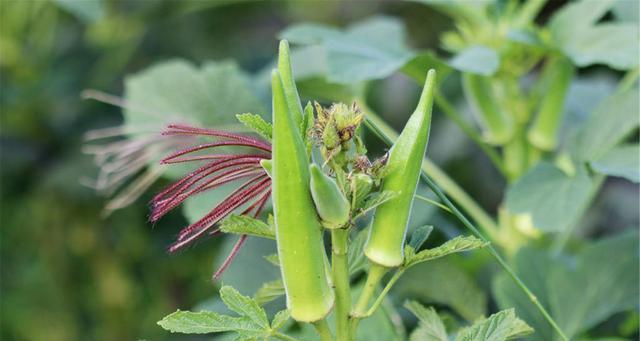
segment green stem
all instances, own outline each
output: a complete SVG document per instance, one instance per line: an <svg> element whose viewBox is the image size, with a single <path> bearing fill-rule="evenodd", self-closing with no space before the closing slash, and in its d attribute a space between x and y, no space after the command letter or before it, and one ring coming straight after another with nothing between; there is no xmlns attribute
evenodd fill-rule
<svg viewBox="0 0 640 341"><path fill-rule="evenodd" d="M389 281L388 281L383 290L378 296L371 307L367 310L366 317L371 316L383 302L385 297L393 286L399 279L406 269L401 267L397 270Z"/></svg>
<svg viewBox="0 0 640 341"><path fill-rule="evenodd" d="M278 333L273 334L273 337L285 341L300 341L299 339L292 337L282 333L276 332Z"/></svg>
<svg viewBox="0 0 640 341"><path fill-rule="evenodd" d="M313 323L314 326L316 330L322 341L333 341L333 337L331 331L327 322L326 319L322 319Z"/></svg>
<svg viewBox="0 0 640 341"><path fill-rule="evenodd" d="M347 252L348 248L348 238L349 234L348 229L336 229L331 230L332 244L332 260L333 282L335 289L335 294L336 300L335 304L336 332L336 341L348 341L350 336L349 325L349 317L351 305L350 286L349 280Z"/></svg>
<svg viewBox="0 0 640 341"><path fill-rule="evenodd" d="M442 204L436 201L420 195L416 194L414 197L417 199L433 205L437 207L450 213L452 213L450 209Z"/></svg>
<svg viewBox="0 0 640 341"><path fill-rule="evenodd" d="M369 301L375 294L376 290L380 283L380 282L388 270L388 268L382 266L374 263L371 264L363 289L351 314L351 330L352 336L354 336L360 319L366 316Z"/></svg>
<svg viewBox="0 0 640 341"><path fill-rule="evenodd" d="M471 126L445 97L436 88L436 93L434 98L436 104L453 122L457 124L460 129L474 142L480 147L489 158L495 167L503 174L505 174L505 170L499 155L494 148L493 148L485 142L477 131Z"/></svg>
<svg viewBox="0 0 640 341"><path fill-rule="evenodd" d="M474 219L489 236L492 240L499 241L499 230L497 224L489 214L481 207L456 183L436 165L425 157L422 164L422 171L433 177L445 191L449 195ZM363 101L358 101L358 105L365 113L366 118L365 123L375 134L389 144L398 137L398 133L365 105Z"/></svg>
<svg viewBox="0 0 640 341"><path fill-rule="evenodd" d="M628 71L621 80L618 85L616 92L619 93L627 90L634 86L640 76L640 67L636 67L636 68Z"/></svg>
<svg viewBox="0 0 640 341"><path fill-rule="evenodd" d="M490 243L486 248L490 255L495 258L499 265L503 268L516 284L525 294L546 320L564 341L568 341L568 339L552 317L551 317L547 311L540 303L537 298L524 283L499 254ZM488 243L489 242L480 232L458 209L447 197L443 192L433 181L427 174L436 177L427 170L422 173L422 179L427 185L438 197L442 203L446 205L463 225L473 233L478 238ZM393 138L383 133L380 127L375 127L381 138L390 145L393 143ZM375 126L374 123L368 120L369 124ZM447 180L451 181L447 176Z"/></svg>

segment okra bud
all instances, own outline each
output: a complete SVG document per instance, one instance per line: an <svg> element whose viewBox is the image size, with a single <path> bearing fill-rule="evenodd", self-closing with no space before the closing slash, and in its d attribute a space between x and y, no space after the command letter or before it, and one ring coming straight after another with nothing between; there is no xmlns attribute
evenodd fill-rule
<svg viewBox="0 0 640 341"><path fill-rule="evenodd" d="M435 70L429 70L418 106L409 119L403 130L389 152L386 174L383 179L382 186L382 191L393 191L399 193L395 198L380 205L375 212L364 251L365 255L374 263L387 267L395 267L403 264L404 254L404 246L411 207L419 178L421 165L426 149L429 133L435 81Z"/></svg>
<svg viewBox="0 0 640 341"><path fill-rule="evenodd" d="M527 137L530 143L541 150L548 151L552 151L557 145L557 132L558 126L561 121L564 101L565 97L573 76L574 70L572 63L568 59L563 58L558 60L550 68L550 82L543 98L536 118L528 133Z"/></svg>
<svg viewBox="0 0 640 341"><path fill-rule="evenodd" d="M463 87L467 97L475 108L479 115L480 120L485 129L485 139L490 143L500 145L504 144L512 138L514 132L514 128L512 118L501 109L493 93L489 78L483 76L470 74L463 74Z"/></svg>
<svg viewBox="0 0 640 341"><path fill-rule="evenodd" d="M348 222L350 215L350 205L347 199L334 180L322 172L322 171L317 165L313 164L309 167L311 177L310 182L311 194L318 214L322 221L323 226L330 229L339 228L343 227Z"/></svg>
<svg viewBox="0 0 640 341"><path fill-rule="evenodd" d="M277 246L281 270L287 298L287 304L293 318L298 321L313 322L324 318L331 310L334 300L334 294L330 287L325 266L325 252L322 237L323 229L318 219L309 189L310 180L306 148L300 132L299 125L295 120L285 97L282 81L278 72L274 70L272 77L273 101L273 120L274 128L272 161L273 199L275 218Z"/></svg>

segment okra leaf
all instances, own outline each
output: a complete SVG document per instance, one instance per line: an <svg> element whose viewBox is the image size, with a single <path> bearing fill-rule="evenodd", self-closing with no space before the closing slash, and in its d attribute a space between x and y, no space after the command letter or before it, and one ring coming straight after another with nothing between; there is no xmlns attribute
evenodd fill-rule
<svg viewBox="0 0 640 341"><path fill-rule="evenodd" d="M378 17L357 23L344 30L316 24L309 24L293 25L281 32L280 37L289 40L292 44L312 45L320 45L325 49L327 68L327 77L329 81L340 83L353 83L358 81L385 78L403 66L415 55L405 44L406 36L405 29L401 22L395 19L387 17Z"/></svg>
<svg viewBox="0 0 640 341"><path fill-rule="evenodd" d="M265 261L266 260L273 265L277 267L279 267L280 266L278 254L276 253L264 256Z"/></svg>
<svg viewBox="0 0 640 341"><path fill-rule="evenodd" d="M281 279L276 280L264 283L262 285L254 295L254 299L258 304L263 305L272 301L284 295L285 295L285 290L284 285Z"/></svg>
<svg viewBox="0 0 640 341"><path fill-rule="evenodd" d="M487 306L487 297L484 291L478 287L477 280L453 261L454 256L442 258L427 262L420 263L408 268L398 281L394 287L394 299L400 303L408 299L412 299L436 304L449 306L462 317L470 322L485 314Z"/></svg>
<svg viewBox="0 0 640 341"><path fill-rule="evenodd" d="M441 319L433 307L428 308L415 301L409 301L404 304L404 307L413 313L419 320L419 325L411 334L410 341L426 340L435 341L448 341L447 333L444 325Z"/></svg>
<svg viewBox="0 0 640 341"><path fill-rule="evenodd" d="M222 222L219 228L223 233L231 233L245 235L249 235L271 239L275 239L275 231L270 225L260 220L243 215L231 215Z"/></svg>
<svg viewBox="0 0 640 341"><path fill-rule="evenodd" d="M638 116L638 104L640 100L639 96L638 88L636 87L626 91L614 94L602 101L593 111L573 136L569 139L567 149L576 160L581 161L592 161L602 156L640 126L640 120Z"/></svg>
<svg viewBox="0 0 640 341"><path fill-rule="evenodd" d="M91 24L99 21L105 14L106 2L99 0L76 1L66 0L54 0L53 2L62 9L67 11L82 21L86 24Z"/></svg>
<svg viewBox="0 0 640 341"><path fill-rule="evenodd" d="M543 251L530 248L521 249L515 256L515 270L557 322L569 339L571 339L608 319L611 315L636 308L640 290L638 284L640 273L628 269L637 269L640 264L640 248L637 231L630 231L618 235L587 244L576 254L557 257ZM538 341L553 339L554 333L548 324L528 299L511 280L506 274L502 274L493 281L493 293L500 308L515 307L518 315L537 330L531 339Z"/></svg>
<svg viewBox="0 0 640 341"><path fill-rule="evenodd" d="M423 84L425 80L425 70L432 68L436 70L437 77L437 81L440 85L453 70L451 66L444 61L439 59L433 52L429 51L418 54L403 67L402 72L413 79L420 84Z"/></svg>
<svg viewBox="0 0 640 341"><path fill-rule="evenodd" d="M433 230L433 226L425 225L426 226L421 226L417 228L412 232L411 237L408 244L414 251L420 249L420 248L428 238L430 234Z"/></svg>
<svg viewBox="0 0 640 341"><path fill-rule="evenodd" d="M277 330L281 328L290 318L290 311L285 309L278 312L274 317L271 323L271 328L275 330Z"/></svg>
<svg viewBox="0 0 640 341"><path fill-rule="evenodd" d="M378 192L370 194L365 200L359 210L358 216L362 215L382 204L396 197L400 193L393 191L384 191L382 192Z"/></svg>
<svg viewBox="0 0 640 341"><path fill-rule="evenodd" d="M366 258L363 251L366 240L367 239L368 231L367 229L363 229L357 233L356 237L350 242L348 249L347 255L349 267L349 274L353 274L362 269L363 269L366 263Z"/></svg>
<svg viewBox="0 0 640 341"><path fill-rule="evenodd" d="M501 341L510 340L531 334L534 330L528 324L517 317L514 309L507 309L494 314L483 320L476 322L472 326L462 329L455 338L456 341Z"/></svg>
<svg viewBox="0 0 640 341"><path fill-rule="evenodd" d="M236 123L234 115L239 112L248 112L261 113L266 111L264 106L251 86L249 77L233 61L209 62L199 67L184 60L177 59L156 64L138 73L128 76L125 80L125 89L124 96L129 106L123 110L124 120L124 129L132 135L142 133L159 133L170 123L180 123L194 125L200 127L212 127ZM185 170L181 167L165 167L163 175L173 178L184 176ZM159 159L167 155L159 153L158 158L150 161L150 165L157 166Z"/></svg>
<svg viewBox="0 0 640 341"><path fill-rule="evenodd" d="M640 36L637 24L632 22L612 22L598 23L598 20L606 14L615 2L611 0L604 0L596 2L583 0L567 4L552 17L549 26L555 45L568 55L577 66L588 66L594 64L604 64L615 69L623 70L630 69L638 65L638 52L636 46Z"/></svg>
<svg viewBox="0 0 640 341"><path fill-rule="evenodd" d="M433 249L427 249L416 253L412 246L408 245L405 252L405 261L404 266L409 267L419 263L436 259L455 253L462 252L484 247L489 244L473 236L458 236Z"/></svg>
<svg viewBox="0 0 640 341"><path fill-rule="evenodd" d="M236 118L247 127L251 129L266 139L270 141L272 138L272 132L273 128L271 124L267 122L259 115L248 113L241 114L237 114Z"/></svg>
<svg viewBox="0 0 640 341"><path fill-rule="evenodd" d="M636 183L640 182L640 171L639 167L640 163L640 145L636 144L631 145L623 145L614 148L595 160L591 162L591 167L597 172L611 176L622 177Z"/></svg>
<svg viewBox="0 0 640 341"><path fill-rule="evenodd" d="M263 329L259 326L252 322L250 318L246 317L233 317L212 312L205 311L199 312L182 311L179 310L159 320L158 324L163 328L174 333L201 334L219 332L236 331L241 334L258 335L263 335Z"/></svg>
<svg viewBox="0 0 640 341"><path fill-rule="evenodd" d="M517 181L508 188L506 194L506 206L509 211L518 214L527 214L531 216L533 224L538 229L549 232L562 231L578 218L587 202L594 181L588 176L585 167L578 165L575 170L575 174L567 174L562 170L549 162L541 162L526 173Z"/></svg>
<svg viewBox="0 0 640 341"><path fill-rule="evenodd" d="M249 297L241 295L237 290L230 286L223 286L220 290L220 297L228 308L242 316L249 318L255 324L265 329L269 329L269 322L267 318L266 313L262 307L253 299Z"/></svg>
<svg viewBox="0 0 640 341"><path fill-rule="evenodd" d="M449 61L449 65L458 70L463 72L467 72L487 76L493 75L498 69L500 65L500 58L497 52L491 48L486 46L476 45L465 49L456 55Z"/></svg>

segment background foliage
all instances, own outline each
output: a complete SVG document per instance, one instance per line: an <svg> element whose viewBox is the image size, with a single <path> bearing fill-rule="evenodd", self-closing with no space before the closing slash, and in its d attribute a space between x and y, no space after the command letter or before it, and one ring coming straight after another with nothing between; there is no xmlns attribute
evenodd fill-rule
<svg viewBox="0 0 640 341"><path fill-rule="evenodd" d="M142 1L56 1L0 2L0 71L2 212L0 338L9 340L132 339L171 339L155 322L176 309L226 310L209 278L235 240L233 235L208 241L177 255L167 255L164 250L187 219L201 214L211 197L190 201L183 213L177 212L152 227L147 222L147 205L153 189L131 206L100 218L105 202L79 180L97 174L90 157L81 153L82 134L89 129L112 126L124 121L119 108L79 98L83 89L92 88L127 97L135 103L161 113L188 112L191 118L205 125L234 124L234 114L246 111L269 116L268 74L280 35L301 46L294 58L303 95L312 98L338 98L358 89L337 83L369 80L369 104L394 127L402 127L416 100L419 86L396 70L421 72L421 61L431 61L425 49L450 57L437 38L445 31L454 29L451 18L418 2L348 2ZM637 337L637 234L620 232L639 225L638 185L619 178L609 178L576 232L580 238L568 245L575 255L559 263L532 245L519 251L512 262L566 331L592 339L606 336ZM407 298L437 306L446 326L456 320L472 321L501 307L516 307L518 314L541 333L538 339L549 340L544 323L504 276L492 277L499 272L485 254L477 251L470 257L453 257L419 265L407 272L391 293L398 306ZM604 35L624 41L624 27L601 24L575 11L582 24L563 28L572 18L557 19L552 26L553 40L582 67L568 92L566 131L582 120L609 94L634 57L621 53L610 59L597 50L585 50L585 43ZM436 109L428 155L491 213L495 213L507 185L478 147ZM566 182L555 166L543 163L517 185L525 189L507 196L507 206L514 210L538 207L541 219L557 208L546 198L572 202L585 187ZM254 294L263 281L277 279L278 269L261 257L274 253L271 241L251 239L222 280L246 295ZM461 232L455 220L427 205L413 210L412 227L427 223L437 226L428 243L435 246ZM588 158L609 142L607 132L632 127L614 118L592 124L588 139L575 142L575 154ZM451 67L489 75L497 68L492 50L470 47L450 59ZM388 309L363 322L362 333L393 336L407 333L394 323L401 317L413 324L406 309ZM471 120L471 113L457 81L442 84L447 97ZM602 170L626 160L624 151L592 160L593 168ZM519 195L529 186L541 191L536 178L547 180L551 194L536 196ZM546 22L564 2L552 1L544 9L539 20ZM144 122L144 113L134 109L126 112L127 123ZM628 16L634 9L624 9L629 0L606 16ZM558 229L558 221L536 220L543 230ZM376 138L367 138L373 152L385 150ZM271 315L280 309L281 298L266 306ZM633 163L627 167L626 177L638 176ZM540 278L533 269L550 270L551 276ZM627 101L637 111L637 96ZM568 304L577 301L584 302L579 310ZM582 240L601 240L584 247ZM156 191L166 179L151 187ZM620 98L611 105L625 104Z"/></svg>

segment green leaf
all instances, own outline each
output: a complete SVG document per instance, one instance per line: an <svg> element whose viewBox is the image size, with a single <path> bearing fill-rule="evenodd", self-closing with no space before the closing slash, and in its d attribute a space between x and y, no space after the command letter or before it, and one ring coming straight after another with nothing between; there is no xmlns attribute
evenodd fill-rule
<svg viewBox="0 0 640 341"><path fill-rule="evenodd" d="M378 192L370 194L364 202L362 206L359 210L358 216L362 215L369 211L386 202L396 197L400 193L393 191L384 191L382 192Z"/></svg>
<svg viewBox="0 0 640 341"><path fill-rule="evenodd" d="M225 233L231 233L245 235L249 235L271 239L275 239L275 230L268 224L260 220L244 215L236 215L234 214L225 219L220 226L220 230Z"/></svg>
<svg viewBox="0 0 640 341"><path fill-rule="evenodd" d="M264 305L280 297L285 295L285 290L284 285L281 279L276 280L264 283L262 285L255 294L254 298L257 303L261 305Z"/></svg>
<svg viewBox="0 0 640 341"><path fill-rule="evenodd" d="M589 161L597 159L619 143L640 125L640 119L638 116L638 104L640 100L639 95L638 88L634 88L626 91L614 94L606 99L596 107L587 120L572 137L568 142L568 149L576 160L583 161Z"/></svg>
<svg viewBox="0 0 640 341"><path fill-rule="evenodd" d="M368 235L368 229L364 229L359 231L354 239L350 241L348 248L347 255L349 267L349 274L352 275L358 271L363 269L367 263L363 251L364 245L367 239Z"/></svg>
<svg viewBox="0 0 640 341"><path fill-rule="evenodd" d="M467 251L486 246L487 243L473 236L459 236L446 242L438 247L421 251L416 254L414 250L411 246L407 246L408 249L405 255L405 267L409 267L416 264L436 259L455 253Z"/></svg>
<svg viewBox="0 0 640 341"><path fill-rule="evenodd" d="M440 304L449 306L467 321L472 321L485 314L487 305L487 297L483 290L478 287L476 280L460 267L453 262L453 258L448 257L418 264L407 269L397 282L392 292L394 299L398 302L402 302L407 299L414 299L423 302Z"/></svg>
<svg viewBox="0 0 640 341"><path fill-rule="evenodd" d="M533 333L533 329L523 321L516 317L514 308L501 311L490 316L486 319L475 323L470 327L461 330L456 337L455 341L503 341L521 337Z"/></svg>
<svg viewBox="0 0 640 341"><path fill-rule="evenodd" d="M593 184L584 167L578 166L574 175L568 175L551 163L541 162L526 173L516 182L507 189L506 196L506 207L510 212L518 214L529 214L535 227L548 232L562 231L577 219L588 199Z"/></svg>
<svg viewBox="0 0 640 341"><path fill-rule="evenodd" d="M432 69L436 69L437 81L440 85L453 70L450 65L440 59L433 52L429 51L417 55L402 67L402 72L413 79L420 84L423 84L425 80L426 74L425 70Z"/></svg>
<svg viewBox="0 0 640 341"><path fill-rule="evenodd" d="M613 148L603 155L590 163L592 168L598 172L612 176L622 177L636 183L640 182L640 144L635 144L631 145L624 145Z"/></svg>
<svg viewBox="0 0 640 341"><path fill-rule="evenodd" d="M170 123L180 123L194 125L200 127L219 127L226 124L236 124L235 114L242 112L260 113L266 111L251 86L249 77L232 62L207 62L201 68L183 60L170 60L150 67L125 79L125 96L128 106L123 110L125 130L132 135L140 133L159 133ZM174 178L180 177L187 173L184 167L163 167L164 175ZM157 158L150 160L150 165L157 166L160 159L166 155L158 153Z"/></svg>
<svg viewBox="0 0 640 341"><path fill-rule="evenodd" d="M292 43L307 45L312 44L322 45L326 54L327 72L328 80L332 82L345 83L353 83L358 81L385 78L403 66L413 57L414 53L405 45L406 35L404 27L400 21L386 17L377 17L357 23L344 30L313 24L294 25L281 32L280 37L288 40Z"/></svg>
<svg viewBox="0 0 640 341"><path fill-rule="evenodd" d="M637 284L640 279L637 271L629 271L639 267L639 244L637 231L632 231L586 245L576 256L557 259L542 251L526 248L519 251L515 258L517 273L528 286L570 339L579 334L601 323L615 313L635 309L640 292ZM553 340L554 333L536 309L507 275L503 274L495 279L493 286L494 295L500 307L515 307L518 314L536 329L533 340Z"/></svg>
<svg viewBox="0 0 640 341"><path fill-rule="evenodd" d="M158 323L164 329L175 333L198 334L202 334L218 332L235 331L254 335L263 333L261 327L252 322L248 317L232 317L212 312L197 312L181 311L179 310L161 319Z"/></svg>
<svg viewBox="0 0 640 341"><path fill-rule="evenodd" d="M290 314L289 310L282 310L277 313L276 314L273 319L271 324L271 328L275 330L279 330L290 318Z"/></svg>
<svg viewBox="0 0 640 341"><path fill-rule="evenodd" d="M597 22L614 4L613 0L591 1L583 0L567 4L553 16L550 22L550 28L555 44L562 50L579 66L588 66L594 64L604 64L616 69L626 70L637 66L639 57L636 46L640 36L637 24L633 23L608 23L597 24Z"/></svg>
<svg viewBox="0 0 640 341"><path fill-rule="evenodd" d="M277 267L279 267L280 266L278 254L276 253L264 256L265 261L266 260L273 265Z"/></svg>
<svg viewBox="0 0 640 341"><path fill-rule="evenodd" d="M498 70L500 63L500 59L498 53L491 48L479 45L475 45L467 48L459 53L450 60L449 64L454 68L460 71L483 75L484 76L489 76L494 74Z"/></svg>
<svg viewBox="0 0 640 341"><path fill-rule="evenodd" d="M220 296L227 307L242 316L246 316L254 323L265 329L269 329L269 322L264 310L256 301L249 297L241 295L237 290L230 286L223 286L220 290Z"/></svg>
<svg viewBox="0 0 640 341"><path fill-rule="evenodd" d="M261 136L270 141L271 141L272 137L272 132L273 128L271 124L267 122L259 115L248 113L238 114L237 113L236 118L247 127L253 130Z"/></svg>
<svg viewBox="0 0 640 341"><path fill-rule="evenodd" d="M428 238L433 230L433 226L425 225L426 226L421 226L415 229L414 230L411 235L410 240L408 244L414 251L420 249L420 248Z"/></svg>
<svg viewBox="0 0 640 341"><path fill-rule="evenodd" d="M448 341L447 333L444 324L433 307L426 308L416 301L408 301L403 305L419 319L419 327L411 334L410 341L416 341L420 340L431 341Z"/></svg>

